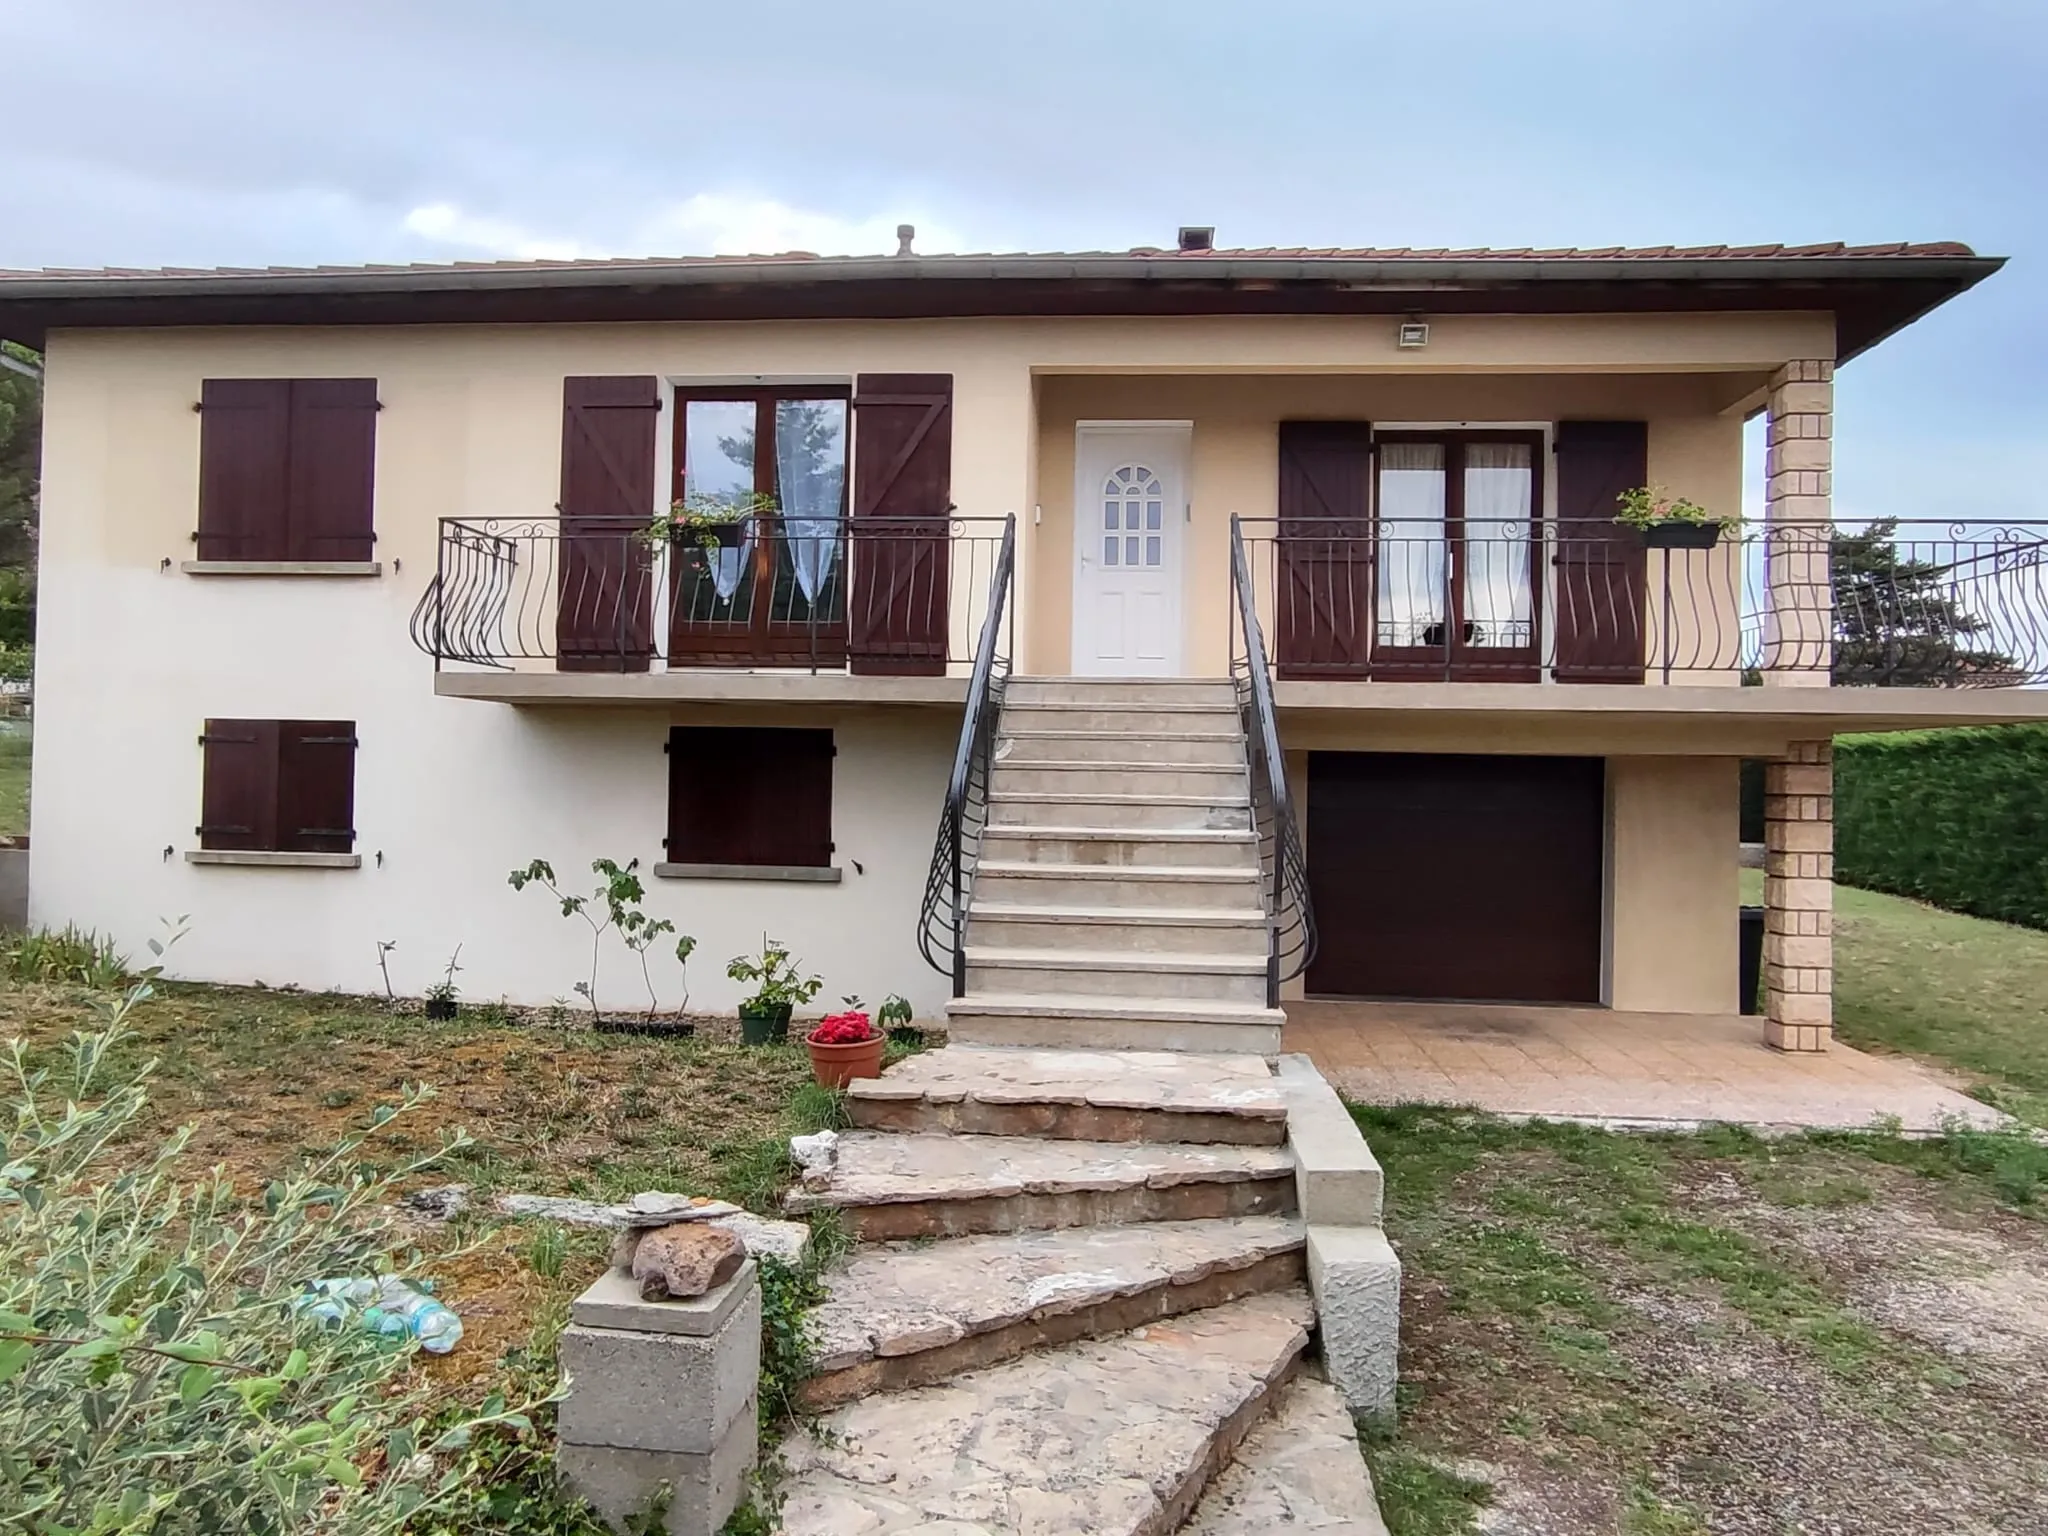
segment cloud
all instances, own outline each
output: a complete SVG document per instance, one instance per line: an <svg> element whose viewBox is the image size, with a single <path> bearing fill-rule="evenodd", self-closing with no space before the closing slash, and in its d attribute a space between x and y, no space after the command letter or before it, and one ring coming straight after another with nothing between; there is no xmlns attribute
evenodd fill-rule
<svg viewBox="0 0 2048 1536"><path fill-rule="evenodd" d="M445 250L470 255L529 260L654 255L768 254L799 250L831 255L889 253L896 249L898 223L918 224L920 247L928 252L958 249L958 236L910 216L882 215L854 219L794 206L773 198L722 193L701 193L661 208L612 240L536 231L515 222L472 213L451 202L438 202L413 208L402 218L404 232Z"/></svg>

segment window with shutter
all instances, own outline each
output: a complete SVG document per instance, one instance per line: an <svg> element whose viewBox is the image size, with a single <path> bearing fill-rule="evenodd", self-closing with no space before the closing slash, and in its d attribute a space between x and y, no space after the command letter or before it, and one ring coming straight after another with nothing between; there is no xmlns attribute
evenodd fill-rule
<svg viewBox="0 0 2048 1536"><path fill-rule="evenodd" d="M197 558L204 562L243 563L283 562L356 563L370 560L374 546L375 379L215 379L202 381L200 471Z"/></svg>
<svg viewBox="0 0 2048 1536"><path fill-rule="evenodd" d="M349 853L354 849L353 786L357 740L353 722L210 719L200 740L204 750L201 824L197 829L202 850L218 851Z"/></svg>
<svg viewBox="0 0 2048 1536"><path fill-rule="evenodd" d="M825 868L832 866L832 794L833 732L827 728L672 727L668 740L670 794L666 846L668 862L692 865Z"/></svg>

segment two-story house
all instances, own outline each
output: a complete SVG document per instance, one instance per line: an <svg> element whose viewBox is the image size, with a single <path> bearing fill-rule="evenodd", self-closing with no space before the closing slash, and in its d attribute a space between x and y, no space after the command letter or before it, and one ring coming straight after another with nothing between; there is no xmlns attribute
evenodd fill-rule
<svg viewBox="0 0 2048 1536"><path fill-rule="evenodd" d="M188 916L177 975L371 991L382 939L416 992L460 944L466 995L545 1004L582 977L588 937L505 878L538 856L572 879L596 857L641 861L652 910L700 939L692 1006L732 1005L721 962L774 934L840 993L904 993L967 1038L1274 1048L1286 996L1515 1001L1710 1015L1736 1011L1738 760L1770 760L1766 1030L1783 1047L1824 1046L1830 1018L1830 739L1839 732L2043 718L2036 650L2038 534L1901 522L1881 556L1846 560L1830 515L1834 371L1998 268L1961 245L1596 251L1221 251L1192 229L1176 249L1049 255L631 260L328 269L0 273L0 334L45 351L47 387L32 898L37 923L81 922L138 947L167 915ZM1616 520L1622 492L1646 486L1738 519L1747 477L1766 486L1765 515L1681 549ZM676 500L747 511L722 527L654 528ZM598 984L607 1006L636 1006L640 977L611 954ZM1744 421L1768 418L1768 462L1744 466ZM1973 631L1913 611L1936 589ZM676 974L656 966L664 1007L682 1002Z"/></svg>

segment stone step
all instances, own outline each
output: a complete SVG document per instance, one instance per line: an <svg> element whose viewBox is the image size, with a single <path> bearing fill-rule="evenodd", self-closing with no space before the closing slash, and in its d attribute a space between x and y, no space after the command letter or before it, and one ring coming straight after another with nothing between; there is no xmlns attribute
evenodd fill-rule
<svg viewBox="0 0 2048 1536"><path fill-rule="evenodd" d="M1109 1224L1290 1213L1295 1207L1294 1159L1287 1148L1116 1143L993 1136L850 1131L839 1136L836 1167L822 1178L808 1178L784 1198L791 1214L837 1208L858 1240L868 1242Z"/></svg>
<svg viewBox="0 0 2048 1536"><path fill-rule="evenodd" d="M1267 991L1265 953L1232 955L1094 951L1073 948L1011 949L970 946L967 958L968 994L1027 994L1050 987L1070 995L1106 998L1232 1002L1263 1006Z"/></svg>
<svg viewBox="0 0 2048 1536"><path fill-rule="evenodd" d="M1136 1050L1274 1056L1279 1050L1284 1014L1281 1009L1233 1003L1204 1003L1193 1000L1122 999L1054 994L969 994L948 1004L948 1037L954 1043L1021 1048Z"/></svg>
<svg viewBox="0 0 2048 1536"><path fill-rule="evenodd" d="M1235 704L1158 702L1143 704L1107 705L1091 702L1025 704L1007 696L1001 714L1001 728L1095 731L1172 732L1191 730L1226 732L1242 741L1242 721Z"/></svg>
<svg viewBox="0 0 2048 1536"><path fill-rule="evenodd" d="M1242 761L1228 764L1165 764L1063 760L1015 761L997 760L991 774L991 798L1007 793L1105 793L1146 795L1228 795L1245 791L1246 770Z"/></svg>
<svg viewBox="0 0 2048 1536"><path fill-rule="evenodd" d="M811 1315L819 1333L816 1372L803 1387L804 1406L818 1411L872 1393L925 1386L1038 1349L1121 1332L1172 1316L1304 1284L1304 1228L1293 1218L1264 1216L969 1237L933 1244L891 1244L864 1248L825 1278L827 1298Z"/></svg>
<svg viewBox="0 0 2048 1536"><path fill-rule="evenodd" d="M1248 796L1241 783L1234 790L1213 794L1187 795L1114 793L1095 788L1030 791L998 787L989 794L990 825L1036 825L1083 826L1125 829L1250 829L1251 819Z"/></svg>
<svg viewBox="0 0 2048 1536"><path fill-rule="evenodd" d="M1046 729L1021 727L1006 713L996 751L997 761L1015 764L1045 761L1079 761L1160 765L1172 763L1243 768L1244 744L1240 731L1177 731L1141 730L1127 722L1105 729Z"/></svg>
<svg viewBox="0 0 2048 1536"><path fill-rule="evenodd" d="M1227 908L1241 911L1258 903L1263 881L1257 865L1237 867L1186 867L1143 865L1110 866L1036 863L982 857L976 868L974 898L1004 905L1037 905L1130 906L1150 908Z"/></svg>
<svg viewBox="0 0 2048 1536"><path fill-rule="evenodd" d="M1166 1536L1177 1529L1296 1367L1308 1342L1313 1310L1306 1293L1292 1290L1245 1299L1123 1334L1035 1353L937 1385L871 1397L836 1410L783 1443L789 1474L783 1485L783 1536L1014 1536L1086 1533L1090 1536Z"/></svg>
<svg viewBox="0 0 2048 1536"><path fill-rule="evenodd" d="M969 911L968 947L1043 949L1072 944L1089 949L1155 954L1204 954L1266 957L1268 950L1267 918L1259 908L1215 909L1020 906L987 901L979 892Z"/></svg>
<svg viewBox="0 0 2048 1536"><path fill-rule="evenodd" d="M1172 1142L1192 1144L1281 1145L1287 1138L1287 1102L1281 1083L1259 1056L1211 1056L1155 1052L1037 1051L952 1045L911 1056L875 1079L857 1079L848 1087L846 1105L855 1126L871 1130L1050 1137L1105 1142Z"/></svg>
<svg viewBox="0 0 2048 1536"><path fill-rule="evenodd" d="M991 825L983 831L982 857L999 861L1117 866L1149 865L1258 867L1259 841L1249 829L1175 828L1134 830L1130 829L1036 824L1032 825Z"/></svg>
<svg viewBox="0 0 2048 1536"><path fill-rule="evenodd" d="M1005 704L1036 705L1079 704L1097 708L1128 706L1153 707L1168 704L1200 705L1213 708L1236 707L1237 691L1229 678L1135 679L1031 677L1011 677L1005 687Z"/></svg>
<svg viewBox="0 0 2048 1536"><path fill-rule="evenodd" d="M1264 1536L1276 1532L1312 1533L1316 1536L1388 1536L1371 1480L1360 1450L1355 1424L1335 1387L1305 1369L1278 1389L1268 1412L1239 1446L1231 1465L1217 1476L1182 1530L1184 1536Z"/></svg>

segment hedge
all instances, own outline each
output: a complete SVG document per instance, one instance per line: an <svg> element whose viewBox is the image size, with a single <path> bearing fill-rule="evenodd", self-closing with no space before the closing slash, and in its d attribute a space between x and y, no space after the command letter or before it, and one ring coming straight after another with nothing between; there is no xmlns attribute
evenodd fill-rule
<svg viewBox="0 0 2048 1536"><path fill-rule="evenodd" d="M2038 928L2048 928L2048 726L2028 725L1910 732L1839 739L1835 755L1836 877L1845 883L1917 898L1948 909Z"/></svg>

